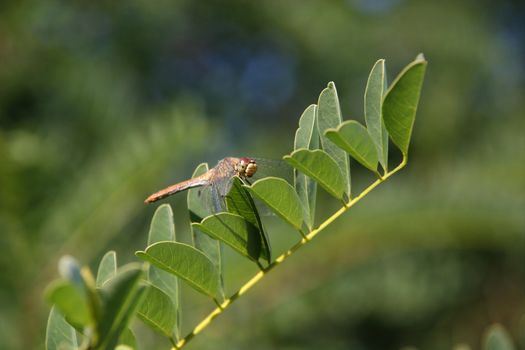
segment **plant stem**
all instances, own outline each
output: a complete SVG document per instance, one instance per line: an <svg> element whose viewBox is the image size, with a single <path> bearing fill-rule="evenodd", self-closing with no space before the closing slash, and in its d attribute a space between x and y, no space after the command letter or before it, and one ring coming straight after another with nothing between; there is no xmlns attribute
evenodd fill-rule
<svg viewBox="0 0 525 350"><path fill-rule="evenodd" d="M383 177L378 179L365 189L357 196L350 200L315 229L309 232L304 238L278 257L268 266L257 273L240 288L237 292L227 299L215 309L194 328L192 332L178 342L171 350L181 349L192 339L201 332L218 316L223 312L236 300L256 284L268 273L275 267L279 265L301 247L308 243L318 234L337 219L340 216L372 191L376 187L405 166L407 162L407 158L403 156L403 161L393 170L383 175Z"/></svg>

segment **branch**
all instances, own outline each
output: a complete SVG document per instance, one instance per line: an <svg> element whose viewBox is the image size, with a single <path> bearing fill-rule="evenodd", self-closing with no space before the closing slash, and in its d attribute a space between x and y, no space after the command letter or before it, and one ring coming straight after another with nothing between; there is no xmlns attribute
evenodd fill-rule
<svg viewBox="0 0 525 350"><path fill-rule="evenodd" d="M171 348L173 350L178 350L182 348L192 339L201 332L218 316L222 313L236 300L244 294L255 285L268 273L284 261L299 249L311 241L316 236L333 222L340 216L356 204L380 184L399 171L407 165L407 157L405 156L400 164L396 168L389 172L385 173L383 177L378 179L364 190L357 196L346 203L337 211L333 214L315 229L310 232L290 249L275 259L276 260L256 274L249 280L235 293L231 297L227 299L215 309L205 318L187 335Z"/></svg>

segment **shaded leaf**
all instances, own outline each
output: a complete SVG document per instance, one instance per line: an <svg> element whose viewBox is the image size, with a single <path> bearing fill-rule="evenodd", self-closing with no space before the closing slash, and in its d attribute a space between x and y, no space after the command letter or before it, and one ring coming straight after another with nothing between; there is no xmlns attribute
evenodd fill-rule
<svg viewBox="0 0 525 350"><path fill-rule="evenodd" d="M100 319L97 324L97 329L100 343L107 344L116 344L120 335L117 330L121 325L127 316L130 300L137 298L136 293L138 286L137 286L143 271L139 264L133 263L125 266L120 269L115 277L110 280L100 289L100 293L102 301L102 311Z"/></svg>
<svg viewBox="0 0 525 350"><path fill-rule="evenodd" d="M261 242L258 229L241 216L234 214L225 212L210 216L206 218L200 223L191 224L198 229L214 238L223 242L241 254L255 261L259 258L261 250Z"/></svg>
<svg viewBox="0 0 525 350"><path fill-rule="evenodd" d="M283 156L284 160L300 171L307 175L313 179L330 194L339 199L343 199L345 191L345 182L338 165L332 157L322 150L312 150L301 149L294 151L291 155Z"/></svg>
<svg viewBox="0 0 525 350"><path fill-rule="evenodd" d="M483 341L483 350L514 350L515 347L511 338L506 329L502 325L498 324L493 324L485 333Z"/></svg>
<svg viewBox="0 0 525 350"><path fill-rule="evenodd" d="M165 294L169 296L174 304L175 305L179 305L178 300L180 299L179 290L178 278L172 274L159 268L155 266L150 266L148 273L148 281L156 287L162 290Z"/></svg>
<svg viewBox="0 0 525 350"><path fill-rule="evenodd" d="M426 68L427 62L421 54L415 60L405 67L401 73L396 78L386 93L383 104L383 117L386 128L393 142L401 151L405 158L407 155L417 108Z"/></svg>
<svg viewBox="0 0 525 350"><path fill-rule="evenodd" d="M144 251L140 251L136 252L136 256L151 263L156 266L164 270L176 275L186 281L192 287L198 291L215 298L218 291L218 273L215 267L208 257L203 253L195 248L186 244L175 242L158 242L150 246Z"/></svg>
<svg viewBox="0 0 525 350"><path fill-rule="evenodd" d="M59 263L59 272L76 291L71 291L68 287L61 290L70 298L74 298L76 302L80 303L81 302L87 306L88 318L90 322L97 320L100 314L101 305L99 296L96 290L96 283L88 267L81 268L73 257L67 255L60 258ZM85 326L87 323L77 323L77 317L61 309L62 305L58 305L59 309L69 322L75 327ZM82 316L77 316L84 318L83 314Z"/></svg>
<svg viewBox="0 0 525 350"><path fill-rule="evenodd" d="M282 179L274 177L268 177L257 181L247 188L274 212L297 229L301 229L303 221L303 210L300 199L294 189L289 183Z"/></svg>
<svg viewBox="0 0 525 350"><path fill-rule="evenodd" d="M50 312L47 324L46 335L46 350L76 350L78 346L75 329L69 324L55 306L53 306L50 311Z"/></svg>
<svg viewBox="0 0 525 350"><path fill-rule="evenodd" d="M245 220L249 222L258 229L259 234L261 241L261 257L270 263L271 259L271 249L269 239L264 229L257 209L252 197L244 186L242 181L239 177L235 176L232 181L232 186L226 198L227 207L229 212L242 216Z"/></svg>
<svg viewBox="0 0 525 350"><path fill-rule="evenodd" d="M76 327L81 329L91 322L89 307L87 299L84 292L71 282L67 280L55 280L46 288L45 297L47 301L55 306L66 319Z"/></svg>
<svg viewBox="0 0 525 350"><path fill-rule="evenodd" d="M376 148L366 128L358 122L354 120L344 121L337 129L328 129L326 132L326 136L339 147L347 152L361 164L375 173L377 173L377 169L378 157Z"/></svg>
<svg viewBox="0 0 525 350"><path fill-rule="evenodd" d="M106 282L112 278L116 275L117 268L116 253L115 251L108 251L103 257L99 265L96 280L96 288L100 287Z"/></svg>
<svg viewBox="0 0 525 350"><path fill-rule="evenodd" d="M324 133L327 129L338 127L342 120L342 118L339 101L335 85L332 81L321 93L318 100L317 117L317 121L320 138L323 150L329 155L331 156L338 166L340 174L341 173L344 185L344 190L350 197L351 191L349 160L347 153L339 148L326 137Z"/></svg>
<svg viewBox="0 0 525 350"><path fill-rule="evenodd" d="M319 135L316 121L317 107L315 104L311 104L302 114L299 121L299 126L295 134L294 147L294 151L301 148L310 149L317 149L319 146ZM317 183L307 176L294 169L295 174L294 181L295 188L300 199L303 205L304 215L304 220L307 227L311 230L314 225L317 187Z"/></svg>
<svg viewBox="0 0 525 350"><path fill-rule="evenodd" d="M146 287L143 285L137 285L134 289L130 294L122 308L118 318L115 323L111 331L103 345L102 344L101 349L108 350L112 350L116 348L120 340L128 328L131 319L135 314L136 310L141 303L145 294ZM121 345L127 347L127 345Z"/></svg>
<svg viewBox="0 0 525 350"><path fill-rule="evenodd" d="M364 102L364 113L368 132L374 143L377 151L378 159L386 173L388 166L388 135L382 116L382 107L383 97L386 91L386 83L385 60L380 58L374 65L369 75L365 91Z"/></svg>
<svg viewBox="0 0 525 350"><path fill-rule="evenodd" d="M176 321L176 311L172 301L169 296L165 294L162 290L150 284L147 288L145 297L138 309L137 313L140 319L157 331L167 337L171 337Z"/></svg>

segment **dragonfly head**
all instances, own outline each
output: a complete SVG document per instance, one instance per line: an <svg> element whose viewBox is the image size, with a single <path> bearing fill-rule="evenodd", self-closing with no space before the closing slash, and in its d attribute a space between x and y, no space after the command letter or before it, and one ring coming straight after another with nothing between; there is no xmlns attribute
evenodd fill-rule
<svg viewBox="0 0 525 350"><path fill-rule="evenodd" d="M256 173L257 169L257 165L255 161L255 160L248 158L244 157L239 159L239 163L237 164L236 169L239 175L239 176L250 177L251 177Z"/></svg>

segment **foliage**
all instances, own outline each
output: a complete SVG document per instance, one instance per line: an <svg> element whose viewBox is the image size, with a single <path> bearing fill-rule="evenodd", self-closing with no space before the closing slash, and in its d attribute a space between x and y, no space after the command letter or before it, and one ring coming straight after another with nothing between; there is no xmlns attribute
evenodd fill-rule
<svg viewBox="0 0 525 350"><path fill-rule="evenodd" d="M188 204L194 239L194 246L177 241L171 207L162 204L154 214L150 227L147 247L135 254L148 263L141 266L133 263L117 269L116 254L109 252L101 259L96 280L92 276L89 269L80 267L72 258L63 257L60 264L61 280L52 283L46 292L47 298L53 305L48 324L48 349L56 349L63 343L72 348L76 348L75 329L84 336L80 348L99 349L112 349L119 345L129 346L134 343L132 333L128 328L130 319L136 314L146 324L169 340L179 350L207 326L210 322L270 271L303 246L381 183L406 165L408 154L408 148L426 65L424 58L420 55L402 71L384 96L383 85L369 82L376 80L376 64L371 72L365 98L381 98L369 105L380 106L380 112L370 113L367 123L374 126L368 129L354 121L343 122L335 85L332 81L320 94L318 106L309 106L300 121L293 152L283 158L307 177L296 176L293 185L277 177L268 177L251 184L244 184L240 178L234 178L232 188L226 199L228 212L217 213L204 217L204 209L199 207L194 192L188 192ZM266 206L300 233L303 237L285 253L272 260L270 244L251 194L260 199ZM221 250L220 243L224 243L243 256L255 262L261 271L223 302L224 292L221 255L214 252ZM180 287L179 280L214 300L218 307L185 337L180 337L181 322ZM316 228L312 228L315 204L315 195L313 181L343 203L343 206ZM352 198L348 154L380 178L359 194ZM383 136L389 134L394 144L398 146L403 156L402 162L389 172ZM203 234L212 238L220 247L213 247L213 241L207 241L205 248L200 249ZM199 165L194 174L206 171L207 165ZM377 169L380 160L384 171L381 175ZM263 266L260 260L266 260L267 265ZM150 272L142 279L145 270ZM213 253L207 256L208 249Z"/></svg>

